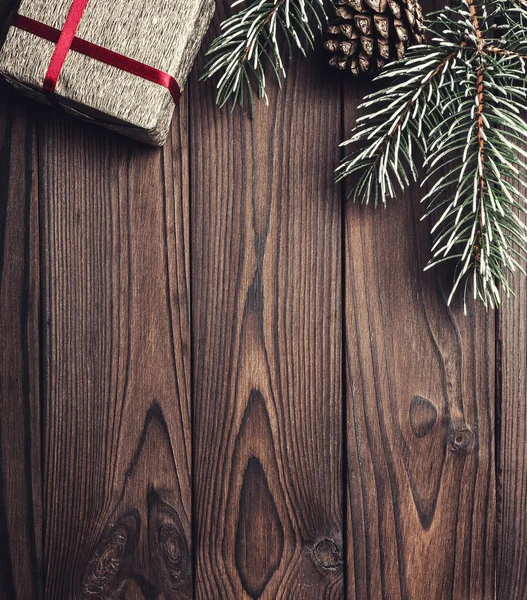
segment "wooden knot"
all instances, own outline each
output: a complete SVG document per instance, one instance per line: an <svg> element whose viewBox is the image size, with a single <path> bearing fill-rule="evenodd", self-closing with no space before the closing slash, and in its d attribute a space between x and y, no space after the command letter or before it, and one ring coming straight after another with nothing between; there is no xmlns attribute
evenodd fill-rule
<svg viewBox="0 0 527 600"><path fill-rule="evenodd" d="M448 447L451 452L455 454L462 455L469 453L472 449L474 444L475 438L474 434L466 427L454 428L449 436Z"/></svg>
<svg viewBox="0 0 527 600"><path fill-rule="evenodd" d="M164 592L170 599L176 590L181 590L181 597L186 597L186 591L181 588L187 587L191 574L191 554L187 534L176 509L169 502L170 498L165 490L156 490L152 488L148 494L149 521L148 525L149 545L152 566L156 574L159 590Z"/></svg>
<svg viewBox="0 0 527 600"><path fill-rule="evenodd" d="M335 542L326 538L319 541L315 546L313 550L313 558L316 564L323 569L332 571L341 568L343 562L343 558L341 550Z"/></svg>
<svg viewBox="0 0 527 600"><path fill-rule="evenodd" d="M82 598L110 598L120 585L122 580L121 573L135 550L139 536L140 518L135 512L122 516L116 524L105 531L93 554L89 560L82 580Z"/></svg>
<svg viewBox="0 0 527 600"><path fill-rule="evenodd" d="M417 395L413 397L413 398L410 404L410 423L413 431L416 436L422 438L428 434L437 422L438 412L436 406L428 398Z"/></svg>
<svg viewBox="0 0 527 600"><path fill-rule="evenodd" d="M178 527L171 523L162 523L159 528L158 533L158 544L167 570L173 583L179 582L185 579L190 567L189 560L189 556L186 539L183 532Z"/></svg>

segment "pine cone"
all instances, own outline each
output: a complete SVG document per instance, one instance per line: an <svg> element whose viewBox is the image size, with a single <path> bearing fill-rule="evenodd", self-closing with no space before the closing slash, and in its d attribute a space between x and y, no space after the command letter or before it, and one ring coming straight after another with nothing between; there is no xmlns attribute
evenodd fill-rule
<svg viewBox="0 0 527 600"><path fill-rule="evenodd" d="M425 40L424 18L419 0L337 0L337 5L335 10L336 18L328 25L325 47L332 55L328 63L342 70L349 69L355 75L362 73L378 73L387 61L402 58L408 46L421 43Z"/></svg>

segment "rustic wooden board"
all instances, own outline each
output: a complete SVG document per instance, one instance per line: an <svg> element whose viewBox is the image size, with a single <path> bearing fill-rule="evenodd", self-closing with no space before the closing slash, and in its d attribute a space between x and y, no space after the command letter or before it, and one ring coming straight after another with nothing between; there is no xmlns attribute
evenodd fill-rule
<svg viewBox="0 0 527 600"><path fill-rule="evenodd" d="M517 296L505 302L500 312L498 339L501 357L499 376L500 382L497 409L501 417L498 432L498 462L499 474L498 519L499 520L497 599L506 598L510 600L524 600L527 596L527 395L527 280L519 275L514 281L514 290Z"/></svg>
<svg viewBox="0 0 527 600"><path fill-rule="evenodd" d="M527 528L524 517L527 493L526 280L516 279L518 299L507 302L498 316L478 309L463 317L460 306L446 307L448 272L422 274L430 242L415 191L384 210L339 203L342 190L332 185L332 170L338 160L337 141L351 129L361 88L334 80L319 58L295 62L281 93L271 84L270 105L257 104L255 118L214 107L214 86L197 82L203 59L192 77L165 152L153 151L27 102L0 87L0 600L57 600L178 598L345 598L363 600L525 600L527 596Z"/></svg>
<svg viewBox="0 0 527 600"><path fill-rule="evenodd" d="M446 307L449 279L447 273L421 272L427 262L430 243L427 224L419 222L423 211L416 191L391 204L386 210L346 203L344 260L346 399L348 498L348 598L375 600L382 598L413 600L489 600L494 597L495 495L494 444L495 352L494 315L478 308L465 317L459 304ZM352 128L358 91L347 91L346 131Z"/></svg>
<svg viewBox="0 0 527 600"><path fill-rule="evenodd" d="M326 68L308 61L296 61L280 94L272 84L269 105L258 103L253 121L239 111L218 110L214 105L214 88L203 84L191 102L191 197L194 387L194 475L196 542L196 597L205 600L216 598L342 598L344 594L342 573L341 398L341 333L340 240L341 212L338 189L332 184L332 169L338 157L335 141L340 131L340 97L338 85L328 79Z"/></svg>
<svg viewBox="0 0 527 600"><path fill-rule="evenodd" d="M109 598L118 588L126 599L154 598L161 592L167 600L192 597L190 384L189 286L188 156L186 108L182 105L174 125L172 139L163 153L148 149L50 111L40 131L40 175L43 331L43 484L45 597L51 599Z"/></svg>
<svg viewBox="0 0 527 600"><path fill-rule="evenodd" d="M1 82L0 87L0 600L29 598L37 600L41 597L41 530L39 348L39 247L35 128L28 103L21 103Z"/></svg>

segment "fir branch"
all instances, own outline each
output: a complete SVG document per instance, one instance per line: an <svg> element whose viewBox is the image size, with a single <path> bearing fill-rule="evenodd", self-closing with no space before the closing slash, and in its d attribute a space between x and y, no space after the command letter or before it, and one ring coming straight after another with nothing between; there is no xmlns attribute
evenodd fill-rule
<svg viewBox="0 0 527 600"><path fill-rule="evenodd" d="M405 59L397 63L391 63L375 80L379 82L395 78L396 84L369 95L359 107L359 112L367 113L359 118L352 137L340 145L345 146L352 144L360 147L343 159L336 171L336 180L340 181L352 174L356 174L357 180L348 194L353 200L368 203L373 200L375 206L380 200L384 204L409 184L410 180L416 181L418 176L418 166L415 161L415 148L423 155L426 150L426 136L422 135L429 127L427 111L433 99L436 109L442 100L441 94L434 94L434 87L439 77L441 82L449 79L449 69L459 55L462 45L446 44L431 51L430 46L425 45L412 48ZM376 112L367 112L374 106Z"/></svg>
<svg viewBox="0 0 527 600"><path fill-rule="evenodd" d="M472 277L474 297L480 298L486 306L497 306L500 301L499 285L511 292L505 273L523 269L524 251L527 244L526 226L518 217L518 212L525 212L526 201L517 186L527 175L524 164L519 158L520 154L527 155L516 142L527 142L527 128L520 116L519 108L526 98L525 91L511 88L503 82L503 74L493 73L492 67L481 70L475 69L466 82L466 96L457 107L457 111L438 131L434 131L437 141L431 148L427 166L449 163L448 171L439 177L430 191L422 200L430 200L427 217L439 211L440 215L432 231L435 235L429 268L447 260L456 260L457 269L450 300L459 285L463 286L465 298ZM512 135L503 127L505 119L515 131ZM435 177L436 172L430 172L424 184ZM456 190L452 198L449 190Z"/></svg>
<svg viewBox="0 0 527 600"><path fill-rule="evenodd" d="M494 46L489 46L487 49L488 52L506 57L510 57L519 58L523 60L527 60L527 54L520 53L502 49Z"/></svg>
<svg viewBox="0 0 527 600"><path fill-rule="evenodd" d="M430 268L444 261L455 261L457 265L450 301L458 288L463 288L465 298L471 283L474 296L492 308L500 303L500 287L510 294L509 274L526 268L527 228L518 215L527 212L527 200L521 191L527 180L526 158L527 130L524 113L527 102L527 6L524 0L463 0L460 4L437 13L430 24L431 39L430 44L413 48L403 60L388 67L379 79L389 83L383 89L370 96L361 107L363 111L351 140L353 147L351 154L344 158L336 173L338 180L353 173L359 181L350 194L353 199L364 201L393 198L410 183L409 171L417 180L416 147L423 159L424 181L429 190L422 200L430 202L425 218L432 216L435 221Z"/></svg>
<svg viewBox="0 0 527 600"><path fill-rule="evenodd" d="M257 0L229 18L222 25L222 32L213 42L207 54L211 57L206 67L202 80L219 74L216 103L221 107L231 99L236 103L243 105L246 97L249 99L252 111L254 93L267 101L265 70L269 63L279 84L286 75L280 40L284 38L291 58L292 48L297 47L303 55L314 46L316 29L322 29L322 23L327 17L321 0ZM235 1L233 7L240 3Z"/></svg>
<svg viewBox="0 0 527 600"><path fill-rule="evenodd" d="M449 116L451 122L447 131L444 127L444 121L431 133L438 141L432 144L428 162L434 165L444 161L452 161L448 172L438 179L432 190L424 199L431 198L428 216L441 207L441 215L432 231L436 232L429 268L445 260L456 260L457 268L450 300L459 286L463 284L465 303L469 283L471 279L474 298L478 298L487 306L494 307L500 303L500 285L510 294L507 272L523 269L521 262L527 242L526 227L516 214L525 210L526 200L518 190L518 185L527 174L517 151L522 149L507 138L507 122L515 126L515 136L527 142L527 128L522 118L518 119L519 109L525 102L525 89L509 85L517 79L516 69L506 60L492 61L488 55L488 42L483 35L477 8L473 0L465 0L469 9L476 42L474 50L459 70L457 85L463 96ZM455 189L454 199L444 209L444 195ZM483 9L483 20L487 16ZM431 179L429 174L424 183Z"/></svg>

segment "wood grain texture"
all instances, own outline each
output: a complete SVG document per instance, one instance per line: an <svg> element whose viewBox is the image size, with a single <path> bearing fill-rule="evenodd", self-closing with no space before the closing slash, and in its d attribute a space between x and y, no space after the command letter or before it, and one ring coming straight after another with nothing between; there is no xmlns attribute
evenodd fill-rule
<svg viewBox="0 0 527 600"><path fill-rule="evenodd" d="M39 364L39 246L35 127L26 103L16 103L14 96L2 83L0 87L0 600L41 599L41 485Z"/></svg>
<svg viewBox="0 0 527 600"><path fill-rule="evenodd" d="M472 307L465 318L461 306L446 307L450 274L431 271L424 274L430 243L427 223L419 222L423 211L417 190L391 203L386 209L345 204L345 320L346 406L348 478L348 597L363 600L393 599L416 600L490 600L494 597L495 499L494 441L495 354L494 315ZM346 113L346 131L352 128L356 95L350 90L346 104L353 109Z"/></svg>
<svg viewBox="0 0 527 600"><path fill-rule="evenodd" d="M191 137L193 146L191 195L194 383L194 423L196 535L196 597L204 600L224 598L343 598L342 557L341 417L340 246L341 211L338 190L332 183L332 169L337 159L336 140L340 127L339 87L324 76L325 66L308 61L295 62L280 93L271 83L269 106L258 103L253 121L239 111L218 110L214 104L214 87L204 84L193 98L191 113Z"/></svg>
<svg viewBox="0 0 527 600"><path fill-rule="evenodd" d="M78 123L62 115L49 113L43 124L40 139L40 179L44 332L43 337L43 484L45 597L53 600L125 598L131 600L162 597L168 600L192 597L189 281L188 159L185 107L181 107L173 128L172 138L164 152L152 151Z"/></svg>
<svg viewBox="0 0 527 600"><path fill-rule="evenodd" d="M498 457L499 480L498 499L498 557L497 598L511 600L527 600L527 394L527 279L518 274L512 283L516 297L505 300L499 314L498 346L500 350L498 402L498 409L500 415Z"/></svg>
<svg viewBox="0 0 527 600"><path fill-rule="evenodd" d="M457 304L447 308L448 272L422 272L431 244L415 190L383 210L340 203L343 191L331 182L338 157L337 141L351 129L364 87L332 78L322 56L294 62L281 92L270 84L270 105L257 104L255 118L214 106L214 85L198 83L202 57L172 127L170 141L163 152L151 150L20 99L0 85L0 600L229 600L233 599L466 600L527 600L527 380L526 279L516 278L518 299L507 301L498 315L471 308L466 318ZM0 16L10 0L0 0ZM225 12L221 7L212 34Z"/></svg>

